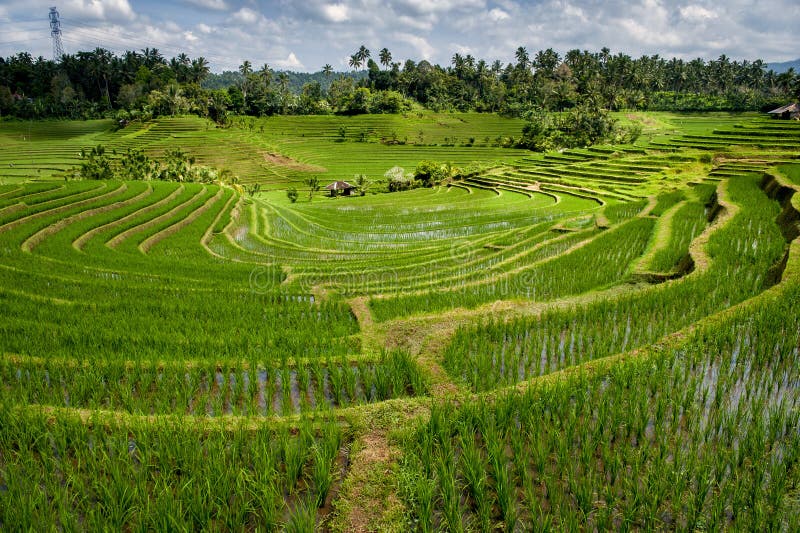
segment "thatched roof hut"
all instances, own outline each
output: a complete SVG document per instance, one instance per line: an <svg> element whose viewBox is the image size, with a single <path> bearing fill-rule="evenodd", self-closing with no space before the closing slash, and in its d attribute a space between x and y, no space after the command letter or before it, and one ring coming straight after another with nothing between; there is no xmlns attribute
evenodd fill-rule
<svg viewBox="0 0 800 533"><path fill-rule="evenodd" d="M352 192L356 187L344 181L336 181L326 186L326 190L330 191L330 194L332 197L338 195L336 194L341 194L345 196L350 196Z"/></svg>
<svg viewBox="0 0 800 533"><path fill-rule="evenodd" d="M797 103L792 103L767 112L777 118L788 119L800 119L800 105Z"/></svg>

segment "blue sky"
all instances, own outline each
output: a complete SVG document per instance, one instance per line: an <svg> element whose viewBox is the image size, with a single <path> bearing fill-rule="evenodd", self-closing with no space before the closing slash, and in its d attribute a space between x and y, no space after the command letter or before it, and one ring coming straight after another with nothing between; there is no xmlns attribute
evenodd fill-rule
<svg viewBox="0 0 800 533"><path fill-rule="evenodd" d="M714 59L723 53L734 59L790 60L800 57L800 32L795 28L800 16L800 2L793 0L750 1L662 0L553 0L531 1L497 0L305 0L300 2L285 0L0 0L0 55L7 56L24 50L47 57L52 55L47 14L51 5L56 5L61 13L65 51L70 53L100 46L116 51L156 46L167 58L184 51L192 57L205 55L214 71L234 69L246 58L257 67L267 63L276 69L315 71L328 62L338 70L347 70L347 58L363 43L376 55L379 48L388 47L397 61L426 59L446 65L454 52L491 60L512 61L515 48L525 46L530 52L551 47L562 53L573 48L597 51L603 46L635 56L657 54L667 57Z"/></svg>

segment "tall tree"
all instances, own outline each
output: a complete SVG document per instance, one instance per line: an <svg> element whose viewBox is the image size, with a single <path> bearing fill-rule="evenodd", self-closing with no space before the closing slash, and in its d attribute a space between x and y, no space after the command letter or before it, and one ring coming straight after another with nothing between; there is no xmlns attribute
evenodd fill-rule
<svg viewBox="0 0 800 533"><path fill-rule="evenodd" d="M268 90L270 86L272 79L272 71L270 67L266 62L259 71L259 75L263 84L264 90Z"/></svg>
<svg viewBox="0 0 800 533"><path fill-rule="evenodd" d="M247 97L247 93L249 85L249 76L252 72L252 63L248 60L244 60L242 64L239 67L239 72L242 76L241 88L245 102L246 104Z"/></svg>
<svg viewBox="0 0 800 533"><path fill-rule="evenodd" d="M283 114L286 114L288 107L290 94L288 89L289 83L289 78L288 74L284 72L280 72L278 77L280 86L281 98L282 110Z"/></svg>
<svg viewBox="0 0 800 533"><path fill-rule="evenodd" d="M200 56L192 61L191 69L192 73L192 79L194 83L200 83L209 75L210 71L209 63L204 57Z"/></svg>
<svg viewBox="0 0 800 533"><path fill-rule="evenodd" d="M362 44L359 48L355 55L358 59L361 66L365 65L367 61L371 56L370 50L368 49Z"/></svg>
<svg viewBox="0 0 800 533"><path fill-rule="evenodd" d="M392 62L392 53L385 47L379 51L379 59L381 64L387 69Z"/></svg>
<svg viewBox="0 0 800 533"><path fill-rule="evenodd" d="M519 69L523 70L527 70L529 66L530 62L530 58L528 52L526 48L520 45L515 52L515 57L517 61L517 65Z"/></svg>

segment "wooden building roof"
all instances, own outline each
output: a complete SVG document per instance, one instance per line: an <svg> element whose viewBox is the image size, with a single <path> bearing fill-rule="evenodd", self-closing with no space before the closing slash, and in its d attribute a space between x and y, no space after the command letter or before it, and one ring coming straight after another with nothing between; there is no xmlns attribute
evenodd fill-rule
<svg viewBox="0 0 800 533"><path fill-rule="evenodd" d="M344 181L336 181L326 186L326 189L334 191L337 190L343 190L352 189L356 187Z"/></svg>

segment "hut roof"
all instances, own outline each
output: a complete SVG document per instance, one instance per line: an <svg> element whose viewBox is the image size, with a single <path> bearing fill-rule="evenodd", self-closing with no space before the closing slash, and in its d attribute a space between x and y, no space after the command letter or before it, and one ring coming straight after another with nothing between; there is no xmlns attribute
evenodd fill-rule
<svg viewBox="0 0 800 533"><path fill-rule="evenodd" d="M768 113L772 114L795 113L800 112L800 105L797 103L793 103L778 108L768 112Z"/></svg>
<svg viewBox="0 0 800 533"><path fill-rule="evenodd" d="M354 186L344 181L336 181L326 186L326 190L343 190L356 188Z"/></svg>

